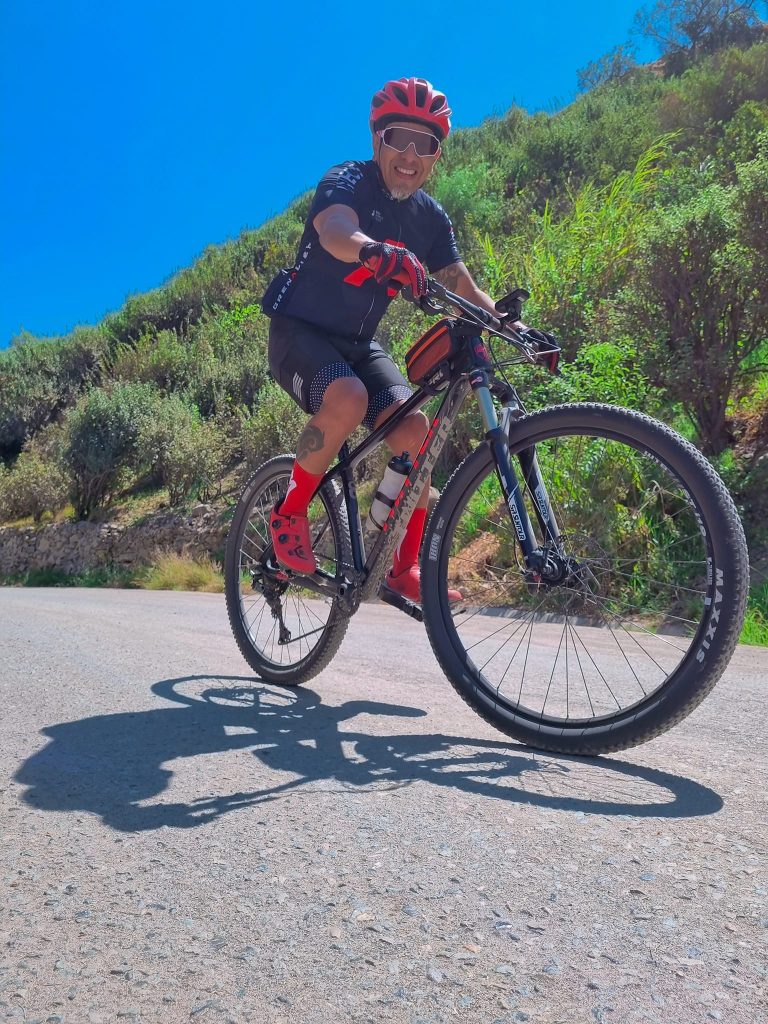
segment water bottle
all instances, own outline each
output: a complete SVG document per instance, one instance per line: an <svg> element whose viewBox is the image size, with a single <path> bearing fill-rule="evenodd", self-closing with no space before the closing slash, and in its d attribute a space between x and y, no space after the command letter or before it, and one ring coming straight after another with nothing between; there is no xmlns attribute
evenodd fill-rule
<svg viewBox="0 0 768 1024"><path fill-rule="evenodd" d="M388 464L384 475L375 494L367 519L367 529L373 531L380 531L405 480L412 468L408 452L404 452L400 455L393 457Z"/></svg>

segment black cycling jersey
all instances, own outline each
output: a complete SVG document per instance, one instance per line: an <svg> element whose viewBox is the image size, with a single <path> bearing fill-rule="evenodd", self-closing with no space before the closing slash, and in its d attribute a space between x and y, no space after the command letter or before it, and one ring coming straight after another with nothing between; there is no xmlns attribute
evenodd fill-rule
<svg viewBox="0 0 768 1024"><path fill-rule="evenodd" d="M346 162L330 169L319 184L310 209L294 266L280 271L269 285L262 301L262 309L267 315L280 314L300 319L352 340L370 341L390 302L402 286L394 282L378 286L368 268L338 260L322 247L312 221L323 209L339 204L352 208L358 215L361 230L372 239L406 246L434 273L460 260L450 220L439 203L420 189L405 200L394 200L386 189L378 165L372 160Z"/></svg>

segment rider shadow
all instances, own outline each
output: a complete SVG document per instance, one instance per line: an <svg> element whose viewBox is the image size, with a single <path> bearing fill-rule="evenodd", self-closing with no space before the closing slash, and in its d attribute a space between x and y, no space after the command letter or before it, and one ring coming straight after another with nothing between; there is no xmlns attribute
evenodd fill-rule
<svg viewBox="0 0 768 1024"><path fill-rule="evenodd" d="M322 704L318 694L305 688L290 691L253 684L253 678L192 676L158 682L152 687L154 694L177 703L176 707L98 716L43 729L50 742L23 764L14 778L27 787L23 800L38 810L88 812L99 816L107 826L123 832L196 827L223 814L302 791L308 795L336 781L345 792L397 788L423 781L459 792L557 810L637 817L675 818L716 813L723 800L710 788L673 774L612 759L542 754L499 737L498 741L440 734L378 735L340 730L340 725L359 715L420 718L426 710L371 701L350 701L337 708ZM155 802L167 788L174 772L163 765L173 760L248 748L274 773L289 773L291 778L260 789L181 802ZM177 691L184 684L197 686L202 679L216 683L189 697Z"/></svg>

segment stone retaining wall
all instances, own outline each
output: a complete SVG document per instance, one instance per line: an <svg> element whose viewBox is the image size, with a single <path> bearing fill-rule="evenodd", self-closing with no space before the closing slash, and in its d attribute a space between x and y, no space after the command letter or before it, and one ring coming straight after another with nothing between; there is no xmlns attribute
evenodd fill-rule
<svg viewBox="0 0 768 1024"><path fill-rule="evenodd" d="M174 513L159 514L138 525L125 526L106 523L66 522L40 527L0 528L0 576L18 575L31 570L54 569L73 574L109 565L131 568L151 564L159 551L185 552L194 556L217 553L224 545L229 523L221 522L218 512L210 505L199 505L185 515Z"/></svg>

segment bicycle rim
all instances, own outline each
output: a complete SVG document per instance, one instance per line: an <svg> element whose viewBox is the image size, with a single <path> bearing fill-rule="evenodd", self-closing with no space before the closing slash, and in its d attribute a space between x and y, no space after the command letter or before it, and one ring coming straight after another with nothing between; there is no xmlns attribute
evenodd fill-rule
<svg viewBox="0 0 768 1024"><path fill-rule="evenodd" d="M451 647L460 653L466 674L493 716L508 714L530 734L537 729L573 736L632 722L639 714L657 706L701 650L715 594L714 531L726 529L709 508L707 515L671 459L645 450L643 442L605 429L580 426L546 431L534 438L541 474L561 533L556 544L536 521L534 497L518 472L526 504L539 540L560 561L561 579L555 583L537 580L523 565L493 462L489 453L451 511L443 538L438 598ZM446 616L448 587L461 589L465 597L463 614ZM685 713L709 691L704 688Z"/></svg>

